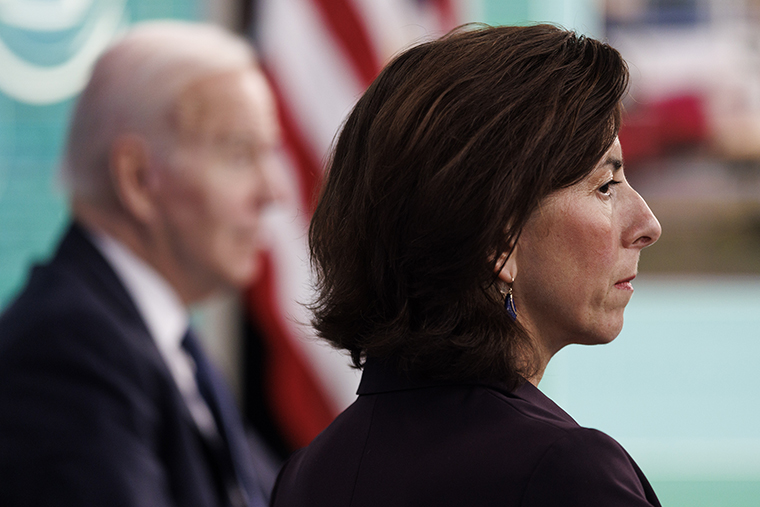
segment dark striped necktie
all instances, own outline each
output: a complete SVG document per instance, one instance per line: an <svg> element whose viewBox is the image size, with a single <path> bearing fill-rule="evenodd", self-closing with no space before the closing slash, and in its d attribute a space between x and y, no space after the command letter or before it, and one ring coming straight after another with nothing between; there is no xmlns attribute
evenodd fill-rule
<svg viewBox="0 0 760 507"><path fill-rule="evenodd" d="M195 363L195 376L199 391L212 413L218 430L221 441L207 442L217 466L229 503L233 507L266 507L267 503L263 492L256 479L241 417L231 393L220 373L213 367L193 331L189 328L182 340L182 347L192 358Z"/></svg>

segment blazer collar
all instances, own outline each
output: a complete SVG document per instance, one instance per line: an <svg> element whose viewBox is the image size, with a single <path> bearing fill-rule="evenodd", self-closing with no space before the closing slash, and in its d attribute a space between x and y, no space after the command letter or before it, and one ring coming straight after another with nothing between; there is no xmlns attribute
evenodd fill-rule
<svg viewBox="0 0 760 507"><path fill-rule="evenodd" d="M514 389L510 389L503 383L496 381L477 381L441 380L424 377L415 372L400 371L392 362L369 358L364 366L361 381L357 391L357 395L365 395L426 388L448 386L479 386L494 390L509 398L520 400L548 413L552 416L573 424L577 424L569 415L535 386L527 381Z"/></svg>

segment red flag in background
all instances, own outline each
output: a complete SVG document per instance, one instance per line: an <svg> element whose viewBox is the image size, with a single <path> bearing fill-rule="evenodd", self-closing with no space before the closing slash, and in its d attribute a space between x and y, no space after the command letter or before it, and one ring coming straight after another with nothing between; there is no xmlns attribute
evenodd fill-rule
<svg viewBox="0 0 760 507"><path fill-rule="evenodd" d="M272 245L267 255L264 275L251 290L248 304L264 344L263 385L264 397L277 429L292 449L306 445L354 399L360 374L349 367L349 359L315 338L314 332L308 325L310 316L303 304L312 300L306 238L308 222L315 200L325 161L335 135L355 102L392 56L412 44L442 35L458 24L458 0L257 0L254 15L253 31L260 56L277 96L283 133L283 172L292 191L292 200L267 217Z"/></svg>

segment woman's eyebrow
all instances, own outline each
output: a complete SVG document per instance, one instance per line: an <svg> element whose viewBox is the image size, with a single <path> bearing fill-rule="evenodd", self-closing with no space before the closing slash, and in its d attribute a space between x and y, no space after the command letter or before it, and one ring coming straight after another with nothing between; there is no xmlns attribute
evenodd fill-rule
<svg viewBox="0 0 760 507"><path fill-rule="evenodd" d="M605 166L609 165L613 166L613 173L615 173L622 169L623 165L623 161L621 158L610 156L605 160L604 164Z"/></svg>

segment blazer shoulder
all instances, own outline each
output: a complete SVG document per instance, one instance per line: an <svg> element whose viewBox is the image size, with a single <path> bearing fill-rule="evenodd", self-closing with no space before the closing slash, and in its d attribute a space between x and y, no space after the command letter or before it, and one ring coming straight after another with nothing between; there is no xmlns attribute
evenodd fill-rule
<svg viewBox="0 0 760 507"><path fill-rule="evenodd" d="M599 507L613 505L620 507L635 507L660 506L648 483L633 460L618 442L601 431L578 426L573 428L567 428L544 452L533 471L526 487L521 505L525 507L560 505L568 507Z"/></svg>
<svg viewBox="0 0 760 507"><path fill-rule="evenodd" d="M63 347L75 351L78 346L84 346L109 349L118 347L118 342L124 342L122 335L139 331L144 333L142 323L134 319L125 319L118 309L110 306L94 292L89 290L74 278L55 276L53 280L43 286L30 285L0 319L0 357L14 350L30 348L38 349L46 347L51 348Z"/></svg>
<svg viewBox="0 0 760 507"><path fill-rule="evenodd" d="M161 359L160 354L144 323L135 312L88 279L86 274L48 265L37 268L22 293L0 318L0 379L8 381L6 387L23 381L36 382L46 378L55 383L67 379L77 383L85 379L138 388L155 390L169 374Z"/></svg>

